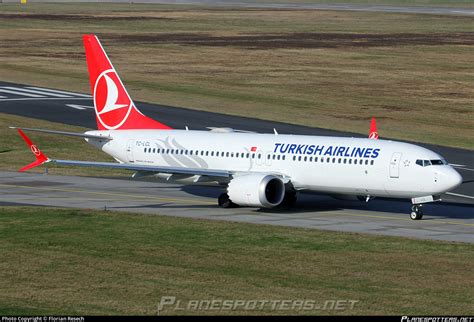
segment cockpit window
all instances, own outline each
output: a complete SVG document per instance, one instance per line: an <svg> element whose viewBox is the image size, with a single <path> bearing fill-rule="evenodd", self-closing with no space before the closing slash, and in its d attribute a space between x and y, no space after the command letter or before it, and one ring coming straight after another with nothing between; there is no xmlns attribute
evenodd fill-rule
<svg viewBox="0 0 474 322"><path fill-rule="evenodd" d="M438 159L436 160L430 160L432 165L442 165L446 164L444 160L440 160Z"/></svg>
<svg viewBox="0 0 474 322"><path fill-rule="evenodd" d="M427 160L423 160L419 159L417 161L416 159L416 164L421 166L424 167L434 165L445 165L448 163L443 159Z"/></svg>

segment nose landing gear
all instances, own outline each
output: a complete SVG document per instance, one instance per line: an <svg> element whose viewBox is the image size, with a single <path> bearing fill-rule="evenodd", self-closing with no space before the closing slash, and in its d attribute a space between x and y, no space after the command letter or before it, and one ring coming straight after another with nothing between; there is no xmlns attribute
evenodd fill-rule
<svg viewBox="0 0 474 322"><path fill-rule="evenodd" d="M410 218L413 220L421 220L423 216L422 205L423 204L414 204L411 209L411 211Z"/></svg>

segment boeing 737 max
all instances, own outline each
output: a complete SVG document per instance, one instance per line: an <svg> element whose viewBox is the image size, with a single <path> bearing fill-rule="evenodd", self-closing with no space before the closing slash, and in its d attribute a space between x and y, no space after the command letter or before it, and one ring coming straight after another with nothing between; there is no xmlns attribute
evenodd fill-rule
<svg viewBox="0 0 474 322"><path fill-rule="evenodd" d="M85 35L83 38L96 114L98 130L76 133L37 129L23 129L28 130L82 137L89 143L113 157L119 163L49 159L29 140L20 128L18 130L36 156L36 161L20 170L24 171L48 161L63 165L116 168L135 171L134 177L153 175L173 181L194 182L216 182L226 188L217 201L221 207L242 206L269 207L294 204L298 191L313 191L341 197L359 198L367 201L376 197L411 198L413 205L410 217L415 220L422 218L422 204L439 200L442 193L449 191L461 184L462 178L441 156L427 149L412 144L378 139L377 133L370 135L373 139L290 135L252 133L219 128L208 131L175 130L142 114L136 107L95 35Z"/></svg>

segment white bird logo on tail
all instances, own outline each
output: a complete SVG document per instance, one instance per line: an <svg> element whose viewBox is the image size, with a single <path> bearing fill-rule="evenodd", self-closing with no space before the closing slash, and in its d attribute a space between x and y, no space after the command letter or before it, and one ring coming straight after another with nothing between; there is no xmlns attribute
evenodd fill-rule
<svg viewBox="0 0 474 322"><path fill-rule="evenodd" d="M117 86L113 80L107 75L105 73L104 77L107 85L107 98L105 104L103 108L98 114L102 114L115 110L129 106L126 104L116 104L118 99L118 95L119 95Z"/></svg>

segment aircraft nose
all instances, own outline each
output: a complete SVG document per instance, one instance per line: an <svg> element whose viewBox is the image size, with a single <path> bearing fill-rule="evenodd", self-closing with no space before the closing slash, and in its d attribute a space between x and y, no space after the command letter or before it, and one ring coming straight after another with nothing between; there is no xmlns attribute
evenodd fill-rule
<svg viewBox="0 0 474 322"><path fill-rule="evenodd" d="M446 186L447 191L453 190L461 184L463 180L462 176L454 169L452 167L448 172L445 179L447 188Z"/></svg>

